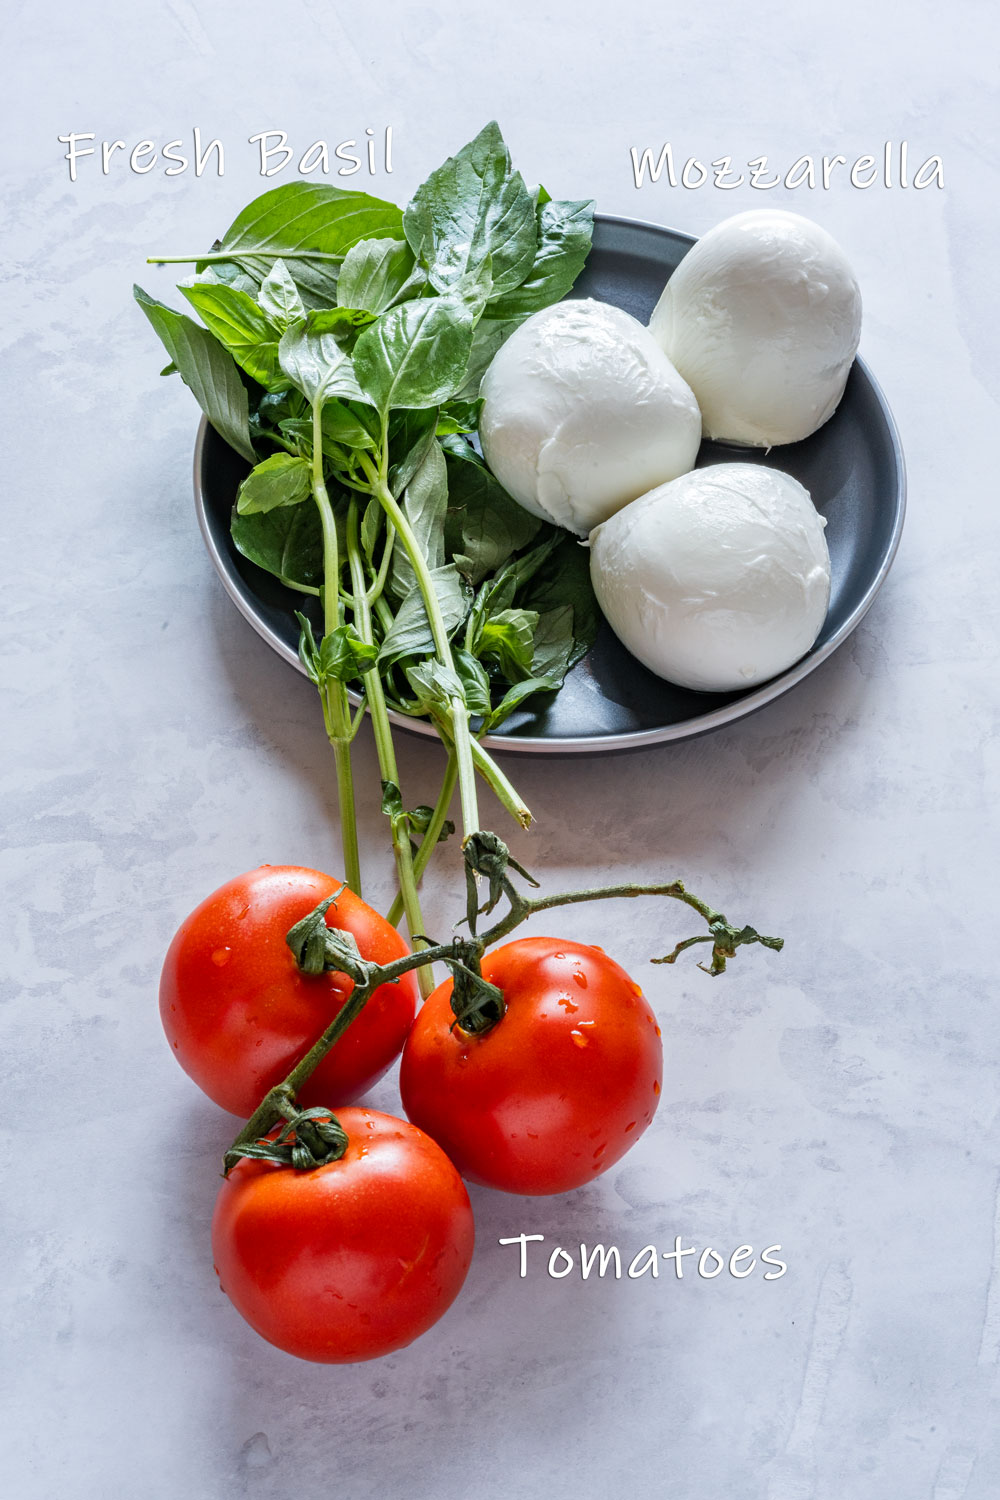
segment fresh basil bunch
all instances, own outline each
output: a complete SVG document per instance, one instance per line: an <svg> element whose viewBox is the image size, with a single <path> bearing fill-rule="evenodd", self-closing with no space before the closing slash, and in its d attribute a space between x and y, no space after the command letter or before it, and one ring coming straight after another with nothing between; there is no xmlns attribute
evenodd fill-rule
<svg viewBox="0 0 1000 1500"><path fill-rule="evenodd" d="M457 780L461 794L464 838L479 830L476 772L525 827L531 815L480 740L534 693L555 690L593 641L597 616L584 554L573 538L526 513L505 493L468 439L478 425L480 378L501 343L524 318L566 295L583 266L592 238L593 203L552 200L543 188L527 188L494 121L426 180L405 210L362 193L302 181L279 187L253 200L209 253L153 258L157 263L194 261L197 273L179 286L205 326L135 289L135 295L171 357L164 374L179 372L217 432L253 466L240 488L232 522L234 543L246 557L304 596L300 655L320 695L337 766L346 879L361 891L350 748L366 704L371 714L400 885L412 937L423 931L415 885L433 848L449 829L445 816ZM404 810L387 708L431 718L450 754L437 806ZM362 710L351 715L347 684L362 689Z"/></svg>

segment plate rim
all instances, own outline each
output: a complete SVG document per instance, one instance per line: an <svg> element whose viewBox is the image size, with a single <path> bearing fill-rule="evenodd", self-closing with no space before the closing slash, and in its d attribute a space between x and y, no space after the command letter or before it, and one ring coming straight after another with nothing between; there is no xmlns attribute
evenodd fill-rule
<svg viewBox="0 0 1000 1500"><path fill-rule="evenodd" d="M886 425L896 469L893 524L883 558L863 595L835 634L818 649L812 649L799 663L753 692L710 712L659 728L574 737L486 735L481 742L487 749L516 754L595 754L634 749L695 738L751 715L791 689L833 655L863 620L882 587L898 551L906 512L906 467L898 427L880 384L860 355L855 361L871 388ZM254 630L278 655L304 675L306 671L297 653L258 616L233 578L230 560L219 548L209 524L201 473L209 422L203 414L198 428L193 457L193 482L196 514L204 545L230 599ZM595 222L649 230L695 244L698 237L662 225L626 216L594 213ZM431 722L388 710L392 724L427 738L439 738ZM356 707L360 702L360 694L349 689L349 698Z"/></svg>

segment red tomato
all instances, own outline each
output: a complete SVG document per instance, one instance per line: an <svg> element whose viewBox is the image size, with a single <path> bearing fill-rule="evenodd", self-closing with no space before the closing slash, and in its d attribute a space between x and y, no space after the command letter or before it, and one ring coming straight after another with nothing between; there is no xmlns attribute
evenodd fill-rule
<svg viewBox="0 0 1000 1500"><path fill-rule="evenodd" d="M437 1141L468 1180L522 1195L560 1193L584 1184L618 1161L650 1123L658 1102L662 1078L662 1046L656 1018L635 982L600 949L552 938L532 937L513 941L484 956L482 973L503 991L508 1011L493 1029L476 1037L456 1026L450 1005L451 980L438 987L421 1008L404 1048L400 1076L401 1097L408 1117Z"/></svg>
<svg viewBox="0 0 1000 1500"><path fill-rule="evenodd" d="M182 925L168 950L160 983L160 1009L166 1035L182 1067L214 1102L242 1117L250 1116L268 1090L281 1080L337 1014L354 987L342 974L302 975L285 940L288 930L340 885L329 876L303 867L264 866L228 882L204 901ZM418 991L412 972L396 983L381 986L299 1093L299 1103L335 1106L360 1095L381 1077L398 1054L414 1016ZM385 964L410 952L400 934L381 916L346 888L326 913L327 925L352 932L363 957Z"/></svg>
<svg viewBox="0 0 1000 1500"><path fill-rule="evenodd" d="M378 1357L408 1345L442 1316L458 1294L470 1265L474 1241L473 1217L465 1186L451 1162L433 1141L410 1123L366 1109L348 1108L336 1112L350 1142L342 1159L307 1172L264 1161L243 1159L220 1187L212 1225L213 1257L222 1288L247 1322L269 1342L300 1358L327 1363L346 1363Z"/></svg>

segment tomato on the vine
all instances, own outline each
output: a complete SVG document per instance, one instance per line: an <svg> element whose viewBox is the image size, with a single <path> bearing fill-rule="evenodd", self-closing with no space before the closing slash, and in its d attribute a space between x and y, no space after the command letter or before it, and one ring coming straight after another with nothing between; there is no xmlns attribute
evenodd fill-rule
<svg viewBox="0 0 1000 1500"><path fill-rule="evenodd" d="M468 1180L523 1195L560 1193L585 1184L619 1160L650 1123L658 1102L662 1079L662 1044L656 1018L637 984L599 948L551 938L526 937L497 948L482 959L482 976L502 991L507 1009L495 1027L475 1036L456 1025L451 1006L451 980L439 986L421 1008L404 1048L399 1078L406 1115L440 1144Z"/></svg>
<svg viewBox="0 0 1000 1500"><path fill-rule="evenodd" d="M182 924L168 950L160 983L160 1009L166 1035L182 1067L213 1101L237 1115L249 1117L270 1088L279 1083L344 1005L353 988L352 980L339 973L303 975L285 940L288 931L340 885L327 874L299 867L265 865L230 881L207 898ZM415 1012L418 990L413 972L380 988L299 1092L300 1103L337 1105L359 1096L382 1076L399 1053ZM346 888L326 912L326 925L353 933L362 957L386 965L410 952L396 928Z"/></svg>
<svg viewBox="0 0 1000 1500"><path fill-rule="evenodd" d="M442 1149L412 1124L371 1110L348 1107L336 1113L349 1141L342 1159L305 1171L268 1161L245 1159L237 1163L220 1188L212 1224L213 1257L222 1288L247 1322L269 1342L300 1358L327 1363L346 1363L378 1357L409 1344L441 1317L459 1293L472 1257L474 1238L472 1211L464 1183Z"/></svg>

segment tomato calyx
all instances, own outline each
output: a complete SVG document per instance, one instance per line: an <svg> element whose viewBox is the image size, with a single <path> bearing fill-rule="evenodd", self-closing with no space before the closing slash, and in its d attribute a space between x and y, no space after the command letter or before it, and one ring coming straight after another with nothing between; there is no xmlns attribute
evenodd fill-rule
<svg viewBox="0 0 1000 1500"><path fill-rule="evenodd" d="M514 859L505 843L494 833L482 830L469 836L463 846L467 895L466 921L472 934L476 934L478 916L491 914L503 896L507 897L513 911L527 905L526 900L514 887L507 874L508 868L513 868L534 888L539 888L539 882ZM479 904L479 881L482 877L488 881L488 896L484 904Z"/></svg>
<svg viewBox="0 0 1000 1500"><path fill-rule="evenodd" d="M299 1171L312 1170L339 1160L345 1155L349 1143L348 1136L337 1119L328 1108L316 1106L300 1111L289 1101L283 1109L285 1124L276 1136L234 1145L225 1155L226 1172L242 1158L265 1160L292 1167Z"/></svg>
<svg viewBox="0 0 1000 1500"><path fill-rule="evenodd" d="M682 952L697 944L709 942L713 945L710 964L699 963L698 967L713 977L725 972L727 960L735 957L736 950L743 945L758 944L774 951L780 951L785 943L783 939L762 935L749 925L737 929L720 913L706 913L710 932L680 941L668 955L650 960L655 964L673 964Z"/></svg>
<svg viewBox="0 0 1000 1500"><path fill-rule="evenodd" d="M378 965L363 958L354 935L348 930L329 927L325 920L326 912L347 887L343 885L338 890L323 900L287 932L286 941L294 956L301 973L314 976L329 972L338 972L346 975L357 985L366 985L381 971Z"/></svg>
<svg viewBox="0 0 1000 1500"><path fill-rule="evenodd" d="M476 938L466 939L458 937L452 943L453 953L445 961L453 977L451 1005L456 1025L468 1034L481 1035L500 1022L506 1010L506 1003L501 989L484 978L480 967L485 945Z"/></svg>

